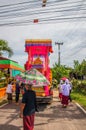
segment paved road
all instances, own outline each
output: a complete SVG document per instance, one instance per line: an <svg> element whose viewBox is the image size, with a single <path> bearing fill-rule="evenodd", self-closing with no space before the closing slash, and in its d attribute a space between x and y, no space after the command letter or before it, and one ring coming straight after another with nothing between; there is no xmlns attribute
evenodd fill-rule
<svg viewBox="0 0 86 130"><path fill-rule="evenodd" d="M39 105L40 112L38 113L36 113L35 122L35 126L34 130L86 130L86 114L85 114L73 103L69 104L68 108L63 108L62 109L61 104L58 100L56 96L54 96L54 100L53 100L52 104L49 105L45 104L40 104L40 107ZM0 109L0 130L23 130L22 125L22 119L20 119L18 115L19 111L19 106L16 106L15 103L11 103L13 104L8 104L4 106L1 108Z"/></svg>

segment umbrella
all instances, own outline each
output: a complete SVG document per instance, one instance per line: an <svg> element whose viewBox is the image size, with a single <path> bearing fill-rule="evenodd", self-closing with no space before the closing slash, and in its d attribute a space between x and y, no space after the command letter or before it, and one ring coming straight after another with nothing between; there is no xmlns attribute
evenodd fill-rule
<svg viewBox="0 0 86 130"><path fill-rule="evenodd" d="M16 80L17 79L23 82L24 83L32 84L34 86L45 86L50 85L50 83L44 75L37 70L35 69L31 69L27 71L26 71L22 74L16 76Z"/></svg>
<svg viewBox="0 0 86 130"><path fill-rule="evenodd" d="M65 81L67 78L65 77L63 77L60 79Z"/></svg>
<svg viewBox="0 0 86 130"><path fill-rule="evenodd" d="M25 76L25 75L22 71L21 73L16 75L15 78L16 79L20 81L24 82Z"/></svg>

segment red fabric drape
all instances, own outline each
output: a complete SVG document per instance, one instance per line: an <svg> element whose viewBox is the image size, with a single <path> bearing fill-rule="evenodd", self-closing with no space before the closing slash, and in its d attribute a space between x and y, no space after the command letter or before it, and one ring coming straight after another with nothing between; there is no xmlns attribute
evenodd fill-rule
<svg viewBox="0 0 86 130"><path fill-rule="evenodd" d="M34 118L35 114L33 114L29 116L23 116L23 124L24 130L33 130L34 126Z"/></svg>

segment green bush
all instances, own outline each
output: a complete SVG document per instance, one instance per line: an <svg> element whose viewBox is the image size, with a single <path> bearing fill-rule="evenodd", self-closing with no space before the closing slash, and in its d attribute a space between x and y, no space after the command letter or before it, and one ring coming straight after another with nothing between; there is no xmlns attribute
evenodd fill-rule
<svg viewBox="0 0 86 130"><path fill-rule="evenodd" d="M72 82L73 86L73 90L76 92L81 93L85 95L86 95L86 81L84 80L80 81L82 80L73 80Z"/></svg>
<svg viewBox="0 0 86 130"><path fill-rule="evenodd" d="M0 88L3 88L4 86L4 84L0 84Z"/></svg>
<svg viewBox="0 0 86 130"><path fill-rule="evenodd" d="M54 80L53 78L52 83L53 88L57 88L58 82L55 78Z"/></svg>
<svg viewBox="0 0 86 130"><path fill-rule="evenodd" d="M5 83L0 83L0 88L6 87L7 84Z"/></svg>

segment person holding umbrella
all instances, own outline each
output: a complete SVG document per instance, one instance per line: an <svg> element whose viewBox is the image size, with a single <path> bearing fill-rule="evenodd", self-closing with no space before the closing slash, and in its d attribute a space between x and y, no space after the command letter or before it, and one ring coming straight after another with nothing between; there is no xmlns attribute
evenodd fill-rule
<svg viewBox="0 0 86 130"><path fill-rule="evenodd" d="M20 117L23 117L23 126L24 130L33 130L34 126L34 122L35 112L39 110L37 109L36 94L35 93L32 89L32 85L31 84L27 84L25 85L26 91L23 96L22 101L20 108Z"/></svg>

